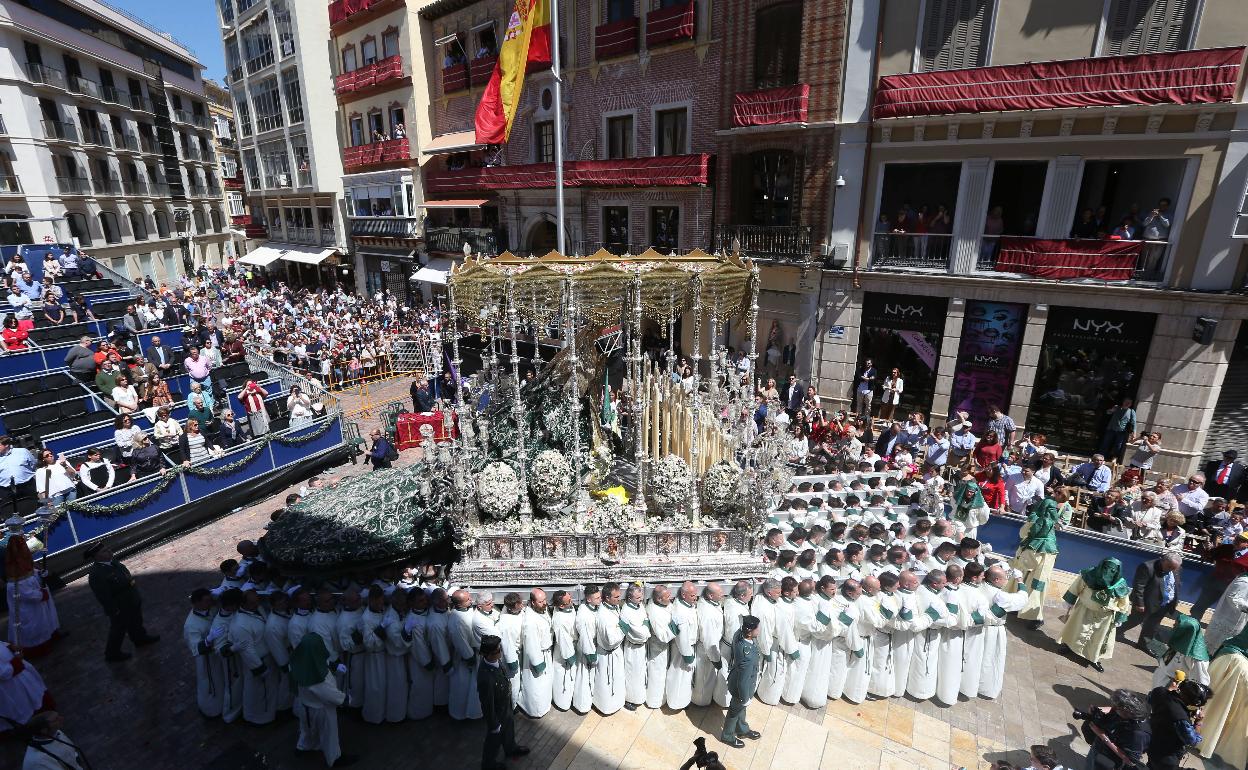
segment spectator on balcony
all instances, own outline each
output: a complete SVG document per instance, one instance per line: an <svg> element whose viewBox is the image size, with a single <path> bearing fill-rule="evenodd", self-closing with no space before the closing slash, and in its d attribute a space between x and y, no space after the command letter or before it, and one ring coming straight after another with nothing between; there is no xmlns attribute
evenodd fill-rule
<svg viewBox="0 0 1248 770"><path fill-rule="evenodd" d="M1070 235L1071 239L1091 239L1097 237L1098 230L1093 209L1089 207L1086 207L1081 210L1079 219L1074 225L1071 230Z"/></svg>
<svg viewBox="0 0 1248 770"><path fill-rule="evenodd" d="M1118 227L1114 229L1110 237L1111 240L1136 240L1136 236L1137 232L1134 219L1129 215L1123 217Z"/></svg>
<svg viewBox="0 0 1248 770"><path fill-rule="evenodd" d="M406 138L406 131L404 123L395 123L392 128L392 135L393 139L398 140Z"/></svg>
<svg viewBox="0 0 1248 770"><path fill-rule="evenodd" d="M146 358L154 364L162 377L168 377L174 374L175 360L172 348L167 345L163 344L159 336L152 336L150 345L145 352Z"/></svg>
<svg viewBox="0 0 1248 770"><path fill-rule="evenodd" d="M93 306L89 299L79 293L73 295L70 305L70 311L74 314L75 322L88 321L86 320L95 321L97 319L93 311Z"/></svg>
<svg viewBox="0 0 1248 770"><path fill-rule="evenodd" d="M16 321L23 321L27 322L26 327L29 328L33 325L32 320L31 299L27 296L15 285L10 287L7 299L13 310L9 319Z"/></svg>
<svg viewBox="0 0 1248 770"><path fill-rule="evenodd" d="M992 205L986 217L983 232L984 237L981 249L981 257L986 262L994 260L999 246L999 238L1003 233L1005 225L1003 211L1003 207L999 205Z"/></svg>
<svg viewBox="0 0 1248 770"><path fill-rule="evenodd" d="M199 421L195 419L187 418L185 431L179 436L178 443L181 453L183 466L186 467L209 459L214 452L219 451L219 447L214 444L210 444L207 437L202 433Z"/></svg>
<svg viewBox="0 0 1248 770"><path fill-rule="evenodd" d="M118 375L111 394L116 409L124 416L139 411L139 399L136 389L131 385L128 377L124 375Z"/></svg>
<svg viewBox="0 0 1248 770"><path fill-rule="evenodd" d="M124 328L133 335L136 335L147 328L146 320L133 303L126 306L126 311L122 319Z"/></svg>
<svg viewBox="0 0 1248 770"><path fill-rule="evenodd" d="M144 432L139 432L134 438L129 465L131 470L131 481L156 473L162 469L162 464L158 448L152 442L151 438Z"/></svg>
<svg viewBox="0 0 1248 770"><path fill-rule="evenodd" d="M59 457L49 449L39 451L38 463L35 475L37 493L41 504L56 508L77 498L76 484L77 480L77 472L62 453Z"/></svg>
<svg viewBox="0 0 1248 770"><path fill-rule="evenodd" d="M154 421L153 432L157 445L161 451L171 451L178 446L179 439L183 432L182 426L171 417L170 409L165 405L157 409L156 417Z"/></svg>
<svg viewBox="0 0 1248 770"><path fill-rule="evenodd" d="M46 292L43 298L42 314L48 324L53 325L62 325L67 319L67 314L66 309L62 306L53 292Z"/></svg>
<svg viewBox="0 0 1248 770"><path fill-rule="evenodd" d="M23 351L27 349L26 341L29 335L28 330L22 328L15 317L11 315L5 318L2 332L0 332L0 346L6 351L12 352Z"/></svg>
<svg viewBox="0 0 1248 770"><path fill-rule="evenodd" d="M86 496L111 489L116 483L116 470L113 464L105 457L99 448L92 448L87 450L85 462L79 466L77 474L79 482L79 496Z"/></svg>
<svg viewBox="0 0 1248 770"><path fill-rule="evenodd" d="M290 428L297 428L308 424L313 420L312 403L310 397L303 393L301 386L293 385L287 400L287 407L290 417Z"/></svg>
<svg viewBox="0 0 1248 770"><path fill-rule="evenodd" d="M219 429L217 436L220 446L224 449L240 445L252 439L249 423L236 420L232 410L226 409L221 412L219 420Z"/></svg>
<svg viewBox="0 0 1248 770"><path fill-rule="evenodd" d="M371 136L371 142L375 144L385 141L386 137L379 129L373 129Z"/></svg>
<svg viewBox="0 0 1248 770"><path fill-rule="evenodd" d="M114 442L115 448L114 456L118 463L128 464L133 452L133 443L136 436L144 431L140 428L134 425L131 416L123 413L115 418Z"/></svg>
<svg viewBox="0 0 1248 770"><path fill-rule="evenodd" d="M78 254L69 246L67 245L62 247L61 253L57 259L62 270L62 274L69 278L81 278Z"/></svg>
<svg viewBox="0 0 1248 770"><path fill-rule="evenodd" d="M4 267L5 278L11 278L20 274L28 268L21 254L14 253Z"/></svg>

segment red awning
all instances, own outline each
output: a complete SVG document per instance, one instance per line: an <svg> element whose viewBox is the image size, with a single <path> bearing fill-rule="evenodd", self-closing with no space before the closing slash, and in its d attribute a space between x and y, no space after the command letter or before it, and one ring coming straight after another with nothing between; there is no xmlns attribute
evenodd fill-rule
<svg viewBox="0 0 1248 770"><path fill-rule="evenodd" d="M446 208L453 209L457 208L468 209L478 209L488 203L489 199L445 199L441 200L426 200L420 205L426 209L439 208Z"/></svg>
<svg viewBox="0 0 1248 770"><path fill-rule="evenodd" d="M1050 240L1031 238L1001 237L995 271L1019 273L1052 279L1090 278L1118 281L1132 279L1143 244L1141 241L1101 240Z"/></svg>
<svg viewBox="0 0 1248 770"><path fill-rule="evenodd" d="M789 86L735 94L733 101L733 127L780 124L806 121L807 117L810 86L806 83L793 86Z"/></svg>
<svg viewBox="0 0 1248 770"><path fill-rule="evenodd" d="M1128 105L1217 103L1233 100L1244 50L1244 46L1168 53L1108 57L881 76L873 115L878 118L965 113Z"/></svg>
<svg viewBox="0 0 1248 770"><path fill-rule="evenodd" d="M565 162L564 167L564 184L568 187L657 187L703 185L708 184L711 156L707 154ZM550 163L471 168L451 171L425 171L425 189L427 193L448 195L472 191L506 189L529 189L552 188L554 184L554 165Z"/></svg>
<svg viewBox="0 0 1248 770"><path fill-rule="evenodd" d="M692 0L688 3L672 5L667 7L649 11L647 15L646 36L648 47L655 47L668 42L694 39L696 10L695 4Z"/></svg>

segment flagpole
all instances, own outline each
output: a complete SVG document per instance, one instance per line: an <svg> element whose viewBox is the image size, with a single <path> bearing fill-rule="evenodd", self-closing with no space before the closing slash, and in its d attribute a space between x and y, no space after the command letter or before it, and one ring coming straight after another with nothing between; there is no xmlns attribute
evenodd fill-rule
<svg viewBox="0 0 1248 770"><path fill-rule="evenodd" d="M551 46L552 68L554 79L553 95L554 107L554 154L557 224L557 250L559 254L566 255L566 243L564 203L563 156L563 128L561 86L561 67L559 47L559 29L560 25L559 0L550 0L551 20Z"/></svg>

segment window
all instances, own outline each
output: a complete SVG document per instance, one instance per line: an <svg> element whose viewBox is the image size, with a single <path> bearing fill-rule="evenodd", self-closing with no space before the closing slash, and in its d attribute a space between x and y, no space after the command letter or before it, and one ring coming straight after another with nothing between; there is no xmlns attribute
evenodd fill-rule
<svg viewBox="0 0 1248 770"><path fill-rule="evenodd" d="M349 125L351 146L359 146L365 144L365 141L362 117L358 116L350 117Z"/></svg>
<svg viewBox="0 0 1248 770"><path fill-rule="evenodd" d="M799 62L801 46L801 26L802 6L801 2L790 2L765 8L757 12L754 63L755 89L766 89L794 85L799 82Z"/></svg>
<svg viewBox="0 0 1248 770"><path fill-rule="evenodd" d="M192 210L192 214L196 233L202 233L207 232L204 214L202 210L197 208Z"/></svg>
<svg viewBox="0 0 1248 770"><path fill-rule="evenodd" d="M352 215L359 217L386 217L403 216L402 205L402 187L397 185L393 186L383 186L373 185L350 188L352 207Z"/></svg>
<svg viewBox="0 0 1248 770"><path fill-rule="evenodd" d="M1124 55L1171 52L1189 47L1195 14L1198 4L1197 0L1112 0L1107 18L1105 37L1101 51L1102 55Z"/></svg>
<svg viewBox="0 0 1248 770"><path fill-rule="evenodd" d="M795 154L788 150L764 150L745 155L734 156L732 165L734 194L733 217L735 224L766 226L786 226L792 224L795 205Z"/></svg>
<svg viewBox="0 0 1248 770"><path fill-rule="evenodd" d="M351 72L358 68L355 46L348 46L342 50L342 58L343 72Z"/></svg>
<svg viewBox="0 0 1248 770"><path fill-rule="evenodd" d="M477 45L476 58L483 58L497 55L498 50L496 34L493 24L491 23L476 30L478 47Z"/></svg>
<svg viewBox="0 0 1248 770"><path fill-rule="evenodd" d="M232 217L244 216L246 212L242 193L237 192L231 192L227 194L227 203L229 215Z"/></svg>
<svg viewBox="0 0 1248 770"><path fill-rule="evenodd" d="M259 149L265 178L264 183L265 188L291 187L289 160L286 144L280 140L261 145Z"/></svg>
<svg viewBox="0 0 1248 770"><path fill-rule="evenodd" d="M264 132L278 128L283 125L283 119L277 78L273 76L252 87L251 97L256 109L257 131Z"/></svg>
<svg viewBox="0 0 1248 770"><path fill-rule="evenodd" d="M243 54L248 73L252 74L273 63L274 59L272 48L272 40L267 23L257 23L252 25L242 34Z"/></svg>
<svg viewBox="0 0 1248 770"><path fill-rule="evenodd" d="M605 11L605 18L604 23L611 23L633 18L634 16L634 0L606 0Z"/></svg>
<svg viewBox="0 0 1248 770"><path fill-rule="evenodd" d="M678 248L679 236L679 208L670 206L650 207L650 223L651 245L654 249L663 252L672 252Z"/></svg>
<svg viewBox="0 0 1248 770"><path fill-rule="evenodd" d="M274 20L278 35L279 50L282 58L290 56L294 54L295 47L293 29L291 22L291 16L284 0L272 0L271 4Z"/></svg>
<svg viewBox="0 0 1248 770"><path fill-rule="evenodd" d="M534 162L554 162L554 128L553 121L543 121L534 123Z"/></svg>
<svg viewBox="0 0 1248 770"><path fill-rule="evenodd" d="M224 178L231 179L237 177L238 167L238 162L234 157L227 155L222 155L220 163L221 171Z"/></svg>
<svg viewBox="0 0 1248 770"><path fill-rule="evenodd" d="M146 240L149 236L144 214L139 211L132 211L128 213L132 232L135 240Z"/></svg>
<svg viewBox="0 0 1248 770"><path fill-rule="evenodd" d="M383 34L382 41L382 52L383 58L390 58L399 55L399 35L398 31L388 31Z"/></svg>
<svg viewBox="0 0 1248 770"><path fill-rule="evenodd" d="M614 254L623 254L627 252L629 241L629 210L627 206L603 206L602 211L602 225L603 247Z"/></svg>
<svg viewBox="0 0 1248 770"><path fill-rule="evenodd" d="M245 96L240 94L236 94L235 99L237 110L237 120L243 137L248 137L252 135L253 131L250 115L250 110L248 102Z"/></svg>
<svg viewBox="0 0 1248 770"><path fill-rule="evenodd" d="M290 125L304 121L298 69L292 68L282 72L282 89L287 106Z"/></svg>
<svg viewBox="0 0 1248 770"><path fill-rule="evenodd" d="M984 66L986 59L986 42L988 36L992 4L989 0L928 0L921 35L918 69L922 71L948 70Z"/></svg>
<svg viewBox="0 0 1248 770"><path fill-rule="evenodd" d="M660 110L655 113L655 156L678 155L688 153L688 135L687 131L688 115L688 108L681 107L676 109Z"/></svg>
<svg viewBox="0 0 1248 770"><path fill-rule="evenodd" d="M364 40L361 44L361 61L364 66L371 65L377 61L377 48L376 39L371 37Z"/></svg>
<svg viewBox="0 0 1248 770"><path fill-rule="evenodd" d="M220 210L216 208L210 209L210 218L213 231L218 232L223 232L223 218Z"/></svg>
<svg viewBox="0 0 1248 770"><path fill-rule="evenodd" d="M253 191L258 190L261 186L261 179L256 155L254 150L249 149L244 152L244 163L247 173L247 183L249 188Z"/></svg>
<svg viewBox="0 0 1248 770"><path fill-rule="evenodd" d="M370 142L384 141L385 131L384 115L379 111L369 113L367 117L370 137Z"/></svg>
<svg viewBox="0 0 1248 770"><path fill-rule="evenodd" d="M86 217L83 213L68 213L66 216L69 229L72 237L77 240L80 246L90 246L92 243Z"/></svg>
<svg viewBox="0 0 1248 770"><path fill-rule="evenodd" d="M634 120L632 114L607 118L607 158L628 158L634 156L633 136Z"/></svg>
<svg viewBox="0 0 1248 770"><path fill-rule="evenodd" d="M389 110L390 122L390 136L393 138L398 138L397 126L404 126L404 136L406 132L405 125L405 111L400 107L394 107Z"/></svg>
<svg viewBox="0 0 1248 770"><path fill-rule="evenodd" d="M121 236L116 213L105 211L99 214L99 221L106 243L113 244L121 242Z"/></svg>
<svg viewBox="0 0 1248 770"><path fill-rule="evenodd" d="M154 217L158 238L168 238L170 234L169 221L167 212L162 209L157 209L154 213Z"/></svg>

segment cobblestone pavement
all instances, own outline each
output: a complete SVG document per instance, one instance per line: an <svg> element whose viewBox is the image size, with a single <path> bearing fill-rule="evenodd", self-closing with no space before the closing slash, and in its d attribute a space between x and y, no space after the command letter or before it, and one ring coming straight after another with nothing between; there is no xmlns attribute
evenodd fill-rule
<svg viewBox="0 0 1248 770"><path fill-rule="evenodd" d="M764 738L737 751L714 741L724 714L719 708L691 708L683 712L623 711L609 717L553 711L540 721L517 716L517 739L534 750L528 757L508 764L516 770L625 768L675 770L690 753L693 738L704 734L732 770L776 768L781 770L927 768L988 768L999 758L1026 765L1025 746L1042 741L1056 748L1063 763L1081 769L1086 751L1070 711L1103 702L1114 687L1148 688L1152 658L1121 644L1101 675L1058 653L1057 597L1064 588L1056 578L1050 588L1051 613L1043 631L1033 632L1014 622L1005 690L997 701L978 699L946 707L900 699L862 703L832 702L821 710L753 703L749 712L751 724ZM66 731L85 751L95 770L130 768L239 770L248 751L264 753L271 768L298 770L324 767L318 756L296 755L293 718L262 727L204 719L195 709L192 661L180 638L190 590L219 582L214 565L233 554L236 541L255 537L288 490L125 560L143 593L147 628L163 637L160 643L137 651L129 662L107 665L102 658L106 624L84 580L76 580L56 596L63 627L72 634L37 664L66 719ZM482 723L457 723L442 715L423 721L373 727L345 711L339 713L344 751L361 755L364 768L474 768L478 765ZM0 767L18 767L21 748L11 741L0 745ZM364 472L366 465L334 468L330 476ZM1223 768L1191 756L1187 767Z"/></svg>

